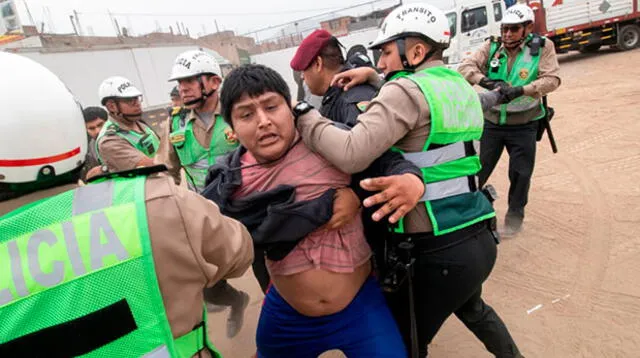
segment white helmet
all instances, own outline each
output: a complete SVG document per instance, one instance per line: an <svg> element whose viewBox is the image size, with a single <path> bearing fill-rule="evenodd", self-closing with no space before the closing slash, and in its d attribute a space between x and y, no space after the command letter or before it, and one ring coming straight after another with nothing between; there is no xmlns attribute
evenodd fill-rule
<svg viewBox="0 0 640 358"><path fill-rule="evenodd" d="M448 20L445 14L439 9L431 5L423 3L410 3L398 7L391 12L385 19L381 26L377 38L368 46L371 50L379 47L384 44L394 40L410 36L422 37L429 41L439 45L443 48L448 48L450 41L450 28Z"/></svg>
<svg viewBox="0 0 640 358"><path fill-rule="evenodd" d="M507 9L502 20L502 24L508 24L506 25L517 24L522 24L528 22L534 23L534 13L532 9L528 5L524 4L516 4Z"/></svg>
<svg viewBox="0 0 640 358"><path fill-rule="evenodd" d="M102 105L105 105L107 99L114 98L132 98L142 96L141 91L136 88L129 80L123 77L118 76L114 76L106 79L102 82L99 88L99 95Z"/></svg>
<svg viewBox="0 0 640 358"><path fill-rule="evenodd" d="M45 67L25 57L0 51L0 77L6 85L0 86L0 105L3 110L3 118L0 122L0 183L27 183L36 181L41 176L57 176L71 171L83 164L87 151L87 136L81 107L73 95L59 78Z"/></svg>
<svg viewBox="0 0 640 358"><path fill-rule="evenodd" d="M189 50L178 55L173 65L169 81L172 81L204 74L213 74L221 77L221 68L217 61L212 55L200 50Z"/></svg>

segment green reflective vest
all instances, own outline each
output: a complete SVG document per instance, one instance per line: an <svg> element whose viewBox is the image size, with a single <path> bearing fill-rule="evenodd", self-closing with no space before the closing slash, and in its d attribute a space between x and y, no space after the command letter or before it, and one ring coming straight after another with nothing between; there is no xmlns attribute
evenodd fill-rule
<svg viewBox="0 0 640 358"><path fill-rule="evenodd" d="M185 110L175 110L172 114L171 129L169 140L174 147L181 163L186 172L186 176L188 180L189 188L197 192L201 192L205 186L205 180L209 167L215 163L217 157L226 154L239 146L238 141L231 137L233 132L220 115L216 115L209 148L204 148L198 141L194 135L193 130L193 120L187 121L185 116L189 113Z"/></svg>
<svg viewBox="0 0 640 358"><path fill-rule="evenodd" d="M156 276L148 228L145 200L145 177L118 178L82 187L26 205L0 218L0 356L76 356L99 357L190 357L207 346L216 358L220 356L208 339L206 331L206 310L203 324L184 336L174 339L168 322Z"/></svg>
<svg viewBox="0 0 640 358"><path fill-rule="evenodd" d="M421 168L425 185L425 193L422 199L431 221L435 235L447 234L495 216L494 209L482 192L478 191L476 176L481 167L478 155L478 142L483 132L483 115L478 95L462 76L455 71L442 67L431 67L415 73L402 73L397 77L404 77L414 82L421 90L429 104L431 119L431 129L421 152L403 153L404 157ZM402 221L396 231L405 232Z"/></svg>
<svg viewBox="0 0 640 358"><path fill-rule="evenodd" d="M488 77L493 80L501 80L506 82L513 86L524 86L536 80L538 76L538 71L541 49L539 49L538 54L534 55L531 52L531 47L527 45L518 54L512 66L511 71L508 70L508 57L505 49L500 47L500 42L496 41L492 41L487 65L488 71ZM507 124L507 116L524 116L524 120L517 121L517 123L525 123L529 121L537 120L545 116L545 110L541 100L528 96L521 96L506 104L495 106L487 111L485 114L488 120L503 125ZM530 34L524 42L527 44L533 39L534 35Z"/></svg>
<svg viewBox="0 0 640 358"><path fill-rule="evenodd" d="M148 126L140 121L145 133L143 134L133 131L122 129L118 123L109 118L101 130L96 140L96 146L95 148L98 159L101 164L105 164L100 154L98 143L100 142L101 138L105 136L116 135L126 140L135 148L151 159L156 153L159 147L160 141L155 132Z"/></svg>

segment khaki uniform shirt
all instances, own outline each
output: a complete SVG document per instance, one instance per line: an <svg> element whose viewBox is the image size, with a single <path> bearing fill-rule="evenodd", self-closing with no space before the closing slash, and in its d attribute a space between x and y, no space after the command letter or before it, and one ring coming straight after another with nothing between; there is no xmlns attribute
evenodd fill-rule
<svg viewBox="0 0 640 358"><path fill-rule="evenodd" d="M241 277L253 261L253 247L250 235L244 226L237 221L222 215L215 204L188 190L174 185L172 179L166 175L160 174L149 177L146 182L145 198L149 231L156 272L165 308L173 336L178 337L190 332L202 320L203 298L203 290L205 286L210 287L223 278ZM74 189L77 185L69 185L40 191L0 203L0 216L32 202ZM216 336L220 332L213 332L211 337L215 345Z"/></svg>
<svg viewBox="0 0 640 358"><path fill-rule="evenodd" d="M179 185L181 181L181 177L180 170L182 166L175 148L168 139L171 132L172 120L172 116L169 116L168 121L164 129L159 150L155 159L156 163L166 165L171 175L174 179L176 184ZM214 112L212 121L207 127L199 117L195 110L190 110L185 119L187 122L193 121L192 129L194 136L200 145L204 148L209 148L212 139L213 129L220 113L220 105L218 100L218 104Z"/></svg>
<svg viewBox="0 0 640 358"><path fill-rule="evenodd" d="M114 172L135 169L140 161L148 157L138 150L125 139L117 135L104 135L98 143L98 147L100 156L110 172ZM119 120L109 115L110 120L117 123L123 130L129 130L144 134L145 132L143 125L136 121Z"/></svg>
<svg viewBox="0 0 640 358"><path fill-rule="evenodd" d="M555 90L560 86L561 82L559 75L559 65L553 41L547 39L544 46L541 50L539 62L538 75L537 79L523 87L525 95L536 98L540 98ZM458 68L458 70L472 86L478 84L483 78L487 76L491 42L489 39L484 43L480 49L470 56L464 59ZM509 54L507 59L508 71L511 71L513 65L519 52L514 55ZM520 51L526 46L523 42L519 47ZM520 123L512 123L507 119L508 124L522 124ZM502 47L497 50L500 51Z"/></svg>
<svg viewBox="0 0 640 358"><path fill-rule="evenodd" d="M406 152L421 152L430 132L430 109L424 95L414 82L406 78L400 78L383 85L378 94L370 103L365 112L358 117L358 123L349 132L334 126L332 121L322 117L318 111L313 110L298 118L297 127L307 145L341 170L348 173L357 173L367 168L373 161L390 148L394 146ZM405 231L409 233L421 233L434 231L424 204L420 203L404 217ZM430 67L443 65L443 61L430 61L419 67L417 71Z"/></svg>

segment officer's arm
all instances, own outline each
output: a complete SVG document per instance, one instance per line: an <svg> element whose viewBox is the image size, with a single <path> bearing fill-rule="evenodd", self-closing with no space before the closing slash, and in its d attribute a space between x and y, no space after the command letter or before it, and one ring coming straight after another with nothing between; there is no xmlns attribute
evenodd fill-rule
<svg viewBox="0 0 640 358"><path fill-rule="evenodd" d="M153 166L153 161L147 157L141 152L124 139L115 135L102 137L98 143L99 153L101 158L111 172L121 171L134 169L139 166L140 163L148 163L145 159L149 161Z"/></svg>
<svg viewBox="0 0 640 358"><path fill-rule="evenodd" d="M202 269L209 286L214 284L221 279L238 277L244 274L253 261L253 246L251 237L244 225L237 221L221 214L217 205L193 192L181 187L175 187L175 198L183 220L186 233L196 260Z"/></svg>
<svg viewBox="0 0 640 358"><path fill-rule="evenodd" d="M313 110L297 118L297 127L301 134L305 143L314 151L320 154L326 159L341 170L347 173L356 173L362 171L415 127L421 115L429 110L424 97L417 87L413 88L417 93L408 92L409 85L402 86L398 84L400 80L388 83L381 89L377 97L372 100L365 113L358 116L358 122L349 132L335 127L330 120L322 117L318 111Z"/></svg>
<svg viewBox="0 0 640 358"><path fill-rule="evenodd" d="M169 174L173 177L175 184L179 185L181 181L181 177L180 173L181 165L179 158L174 148L169 139L169 135L172 121L172 117L170 115L163 131L163 136L161 139L159 149L155 158L155 163L160 164L164 164L167 166Z"/></svg>
<svg viewBox="0 0 640 358"><path fill-rule="evenodd" d="M458 68L458 72L462 74L467 81L473 85L477 84L486 76L488 59L491 45L491 41L487 40L477 51L470 56L464 58Z"/></svg>
<svg viewBox="0 0 640 358"><path fill-rule="evenodd" d="M561 82L559 74L559 65L553 41L547 39L543 48L540 56L538 78L529 84L523 87L525 95L540 98L555 90L560 86Z"/></svg>

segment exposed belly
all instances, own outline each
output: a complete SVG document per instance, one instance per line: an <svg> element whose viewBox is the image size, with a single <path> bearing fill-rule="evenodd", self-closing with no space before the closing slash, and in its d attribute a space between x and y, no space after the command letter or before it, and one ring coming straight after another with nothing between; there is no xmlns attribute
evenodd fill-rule
<svg viewBox="0 0 640 358"><path fill-rule="evenodd" d="M313 317L329 315L340 311L348 306L370 274L371 270L370 261L358 266L353 273L337 273L319 269L309 270L292 275L276 275L272 277L273 283L282 297L297 311L304 315Z"/></svg>

